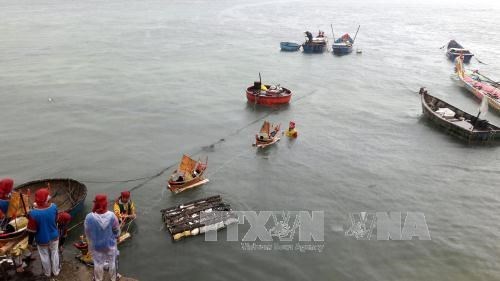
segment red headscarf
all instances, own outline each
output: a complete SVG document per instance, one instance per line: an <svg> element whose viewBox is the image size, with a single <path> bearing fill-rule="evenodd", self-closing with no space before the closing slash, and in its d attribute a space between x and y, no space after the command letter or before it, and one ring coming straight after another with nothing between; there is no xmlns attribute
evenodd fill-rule
<svg viewBox="0 0 500 281"><path fill-rule="evenodd" d="M98 194L95 196L94 205L92 211L98 213L98 214L102 214L106 212L107 210L108 201L107 200L107 196L104 194Z"/></svg>
<svg viewBox="0 0 500 281"><path fill-rule="evenodd" d="M121 198L124 199L129 199L130 197L130 192L128 191L125 191L121 192Z"/></svg>
<svg viewBox="0 0 500 281"><path fill-rule="evenodd" d="M48 189L46 188L40 188L42 189L38 189L35 193L35 202L38 208L43 208L47 206L49 194L50 194Z"/></svg>
<svg viewBox="0 0 500 281"><path fill-rule="evenodd" d="M69 224L69 223L71 220L72 219L70 214L66 212L62 212L58 214L57 222L64 225Z"/></svg>
<svg viewBox="0 0 500 281"><path fill-rule="evenodd" d="M5 178L0 181L0 199L8 199L8 195L11 193L13 188L14 182L13 180L9 178Z"/></svg>

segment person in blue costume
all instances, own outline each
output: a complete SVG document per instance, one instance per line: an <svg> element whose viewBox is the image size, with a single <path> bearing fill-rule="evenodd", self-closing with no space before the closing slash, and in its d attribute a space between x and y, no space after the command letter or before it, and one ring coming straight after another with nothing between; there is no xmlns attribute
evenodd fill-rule
<svg viewBox="0 0 500 281"><path fill-rule="evenodd" d="M29 212L28 219L29 245L33 245L33 241L36 241L37 247L45 276L51 278L51 272L54 276L58 276L60 271L59 256L58 246L59 240L59 234L57 224L57 219L58 211L56 205L48 202L49 198L49 190L45 188L35 191L35 207Z"/></svg>
<svg viewBox="0 0 500 281"><path fill-rule="evenodd" d="M118 276L116 268L118 252L117 245L117 241L120 234L120 228L118 219L114 213L108 210L108 203L107 196L103 194L98 194L95 198L92 212L87 215L84 223L85 233L89 245L89 249L92 255L94 266L94 280L98 281L102 281L104 277L104 266L107 261L109 265L109 273L111 281L116 281Z"/></svg>

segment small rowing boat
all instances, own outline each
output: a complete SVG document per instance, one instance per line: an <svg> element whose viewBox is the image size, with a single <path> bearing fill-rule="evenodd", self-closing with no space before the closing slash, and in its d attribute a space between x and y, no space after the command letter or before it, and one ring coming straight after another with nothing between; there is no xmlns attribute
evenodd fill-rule
<svg viewBox="0 0 500 281"><path fill-rule="evenodd" d="M359 25L354 38L353 40L348 33L347 33L343 35L339 38L334 40L334 42L332 45L332 49L334 54L338 55L342 55L351 53L353 49L353 45L359 31L360 26ZM332 28L332 35L333 33L333 26Z"/></svg>
<svg viewBox="0 0 500 281"><path fill-rule="evenodd" d="M463 56L463 60L465 63L469 63L471 59L474 55L467 49L463 48L464 47L454 40L450 40L448 44L447 45L447 50L446 54L448 58L452 61L453 61L458 57L461 55Z"/></svg>
<svg viewBox="0 0 500 281"><path fill-rule="evenodd" d="M259 133L255 135L255 142L254 146L258 148L265 148L269 146L274 144L280 140L279 135L280 128L280 124L276 125L274 125L268 122L269 121L264 121Z"/></svg>
<svg viewBox="0 0 500 281"><path fill-rule="evenodd" d="M500 141L500 128L490 123L486 120L479 119L479 114L476 117L455 107L440 99L429 94L425 88L421 88L420 91L422 108L423 114L435 124L442 128L445 132L469 143L488 143ZM485 101L478 113L483 113L487 111L487 104ZM486 110L483 106L486 105Z"/></svg>
<svg viewBox="0 0 500 281"><path fill-rule="evenodd" d="M210 181L202 176L207 168L208 156L203 164L200 160L196 161L187 155L184 154L178 167L169 178L167 187L171 192L175 193L179 193L184 191L195 187L200 186Z"/></svg>
<svg viewBox="0 0 500 281"><path fill-rule="evenodd" d="M298 51L300 49L301 45L296 43L290 42L280 42L280 45L281 51L291 52Z"/></svg>

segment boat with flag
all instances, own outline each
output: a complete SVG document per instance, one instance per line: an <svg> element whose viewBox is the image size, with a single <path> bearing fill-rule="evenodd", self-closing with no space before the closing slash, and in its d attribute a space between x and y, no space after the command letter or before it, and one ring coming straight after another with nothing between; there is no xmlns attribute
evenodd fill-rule
<svg viewBox="0 0 500 281"><path fill-rule="evenodd" d="M277 85L262 84L262 80L259 72L259 81L255 81L253 86L248 87L246 90L246 96L249 103L262 105L266 105L270 106L275 105L287 104L291 101L292 94L291 90L280 86L279 84Z"/></svg>
<svg viewBox="0 0 500 281"><path fill-rule="evenodd" d="M463 60L465 63L469 63L471 59L474 55L468 49L462 48L464 47L454 40L450 40L448 44L447 45L447 50L446 54L448 58L452 61L453 61L458 57L462 55L463 56Z"/></svg>
<svg viewBox="0 0 500 281"><path fill-rule="evenodd" d="M327 44L328 40L323 31L319 30L317 37L313 37L312 33L308 31L305 31L306 37L306 41L302 44L303 52L306 53L322 53L325 51Z"/></svg>
<svg viewBox="0 0 500 281"><path fill-rule="evenodd" d="M167 186L170 191L174 193L179 193L192 188L202 185L210 181L204 177L202 176L207 168L208 160L208 156L204 163L200 160L196 161L187 155L184 154L178 167L169 178Z"/></svg>
<svg viewBox="0 0 500 281"><path fill-rule="evenodd" d="M455 61L455 70L458 77L466 89L471 93L477 98L481 100L486 97L488 102L490 106L498 112L500 112L500 87L498 87L498 83L492 81L492 80L485 77L477 72L465 70L463 64L463 56L458 56Z"/></svg>
<svg viewBox="0 0 500 281"><path fill-rule="evenodd" d="M334 39L334 43L332 45L332 50L334 54L338 55L342 55L351 53L353 49L353 45L359 31L360 26L359 25L354 38L354 39L350 37L351 36L347 33L343 35L339 38L338 39ZM333 26L332 28L332 36L333 34Z"/></svg>
<svg viewBox="0 0 500 281"><path fill-rule="evenodd" d="M265 120L258 134L256 134L255 138L255 142L254 146L258 148L265 148L269 146L274 144L280 140L279 135L280 128L280 124L275 125Z"/></svg>
<svg viewBox="0 0 500 281"><path fill-rule="evenodd" d="M442 128L445 132L469 143L490 143L500 141L500 128L483 119L479 119L481 114L485 115L487 111L488 105L486 99L483 100L479 109L477 116L472 115L457 108L440 99L429 94L425 88L421 88L420 91L422 108L423 114L435 124Z"/></svg>

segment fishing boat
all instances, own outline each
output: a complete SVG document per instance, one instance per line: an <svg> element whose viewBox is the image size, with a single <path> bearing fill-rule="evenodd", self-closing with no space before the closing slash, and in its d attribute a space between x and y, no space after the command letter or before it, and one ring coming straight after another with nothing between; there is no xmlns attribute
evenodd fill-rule
<svg viewBox="0 0 500 281"><path fill-rule="evenodd" d="M485 77L477 72L466 71L463 66L462 56L458 56L455 61L455 70L458 77L462 83L465 88L477 98L481 100L486 97L489 105L498 112L500 112L500 88L495 86L496 85L492 80Z"/></svg>
<svg viewBox="0 0 500 281"><path fill-rule="evenodd" d="M500 141L500 128L490 123L486 120L479 119L480 113L485 113L487 110L487 102L483 103L477 116L467 113L451 105L444 101L429 94L425 88L421 88L420 91L423 114L447 133L465 141L469 143L487 143ZM486 109L484 109L484 105L486 105Z"/></svg>
<svg viewBox="0 0 500 281"><path fill-rule="evenodd" d="M194 236L210 231L217 231L226 227L231 224L238 222L238 217L232 210L230 205L222 201L221 195L217 195L211 197L200 199L193 201L184 203L180 205L164 209L161 210L163 220L174 241L177 241L187 237Z"/></svg>
<svg viewBox="0 0 500 281"><path fill-rule="evenodd" d="M280 45L281 51L291 52L298 51L300 49L301 45L296 43L290 42L280 42Z"/></svg>
<svg viewBox="0 0 500 281"><path fill-rule="evenodd" d="M264 121L264 122L258 134L256 134L255 138L255 142L254 146L258 148L265 148L269 146L274 144L280 140L279 135L280 128L280 124L276 125L274 125L268 122L269 121Z"/></svg>
<svg viewBox="0 0 500 281"><path fill-rule="evenodd" d="M35 192L39 189L44 188L48 188L50 193L50 198L49 202L56 204L59 212L67 212L74 218L83 208L85 198L87 194L87 190L84 184L72 179L45 179L41 180L33 181L17 186L12 194L11 200L9 207L8 217L13 217L13 213L17 218L13 221L12 226L16 226L14 232L0 234L0 241L17 237L22 236L26 230L27 226L27 218L25 222L25 213L29 211L31 205L33 205Z"/></svg>
<svg viewBox="0 0 500 281"><path fill-rule="evenodd" d="M305 32L307 40L302 44L303 52L306 53L322 53L325 51L327 44L328 40L323 31L319 31L317 36L313 38L312 34L308 31Z"/></svg>
<svg viewBox="0 0 500 281"><path fill-rule="evenodd" d="M210 181L206 179L202 176L207 168L208 156L203 164L200 160L196 161L187 155L183 155L180 163L177 169L173 173L170 177L168 181L167 187L171 192L175 193L179 193L192 188L202 185Z"/></svg>
<svg viewBox="0 0 500 281"><path fill-rule="evenodd" d="M454 40L450 40L448 44L447 45L447 50L446 54L448 58L452 61L453 61L458 57L463 54L463 60L465 63L469 63L471 59L474 55L467 49L463 48L464 47Z"/></svg>
<svg viewBox="0 0 500 281"><path fill-rule="evenodd" d="M342 55L351 53L353 49L353 45L357 36L360 27L359 25L354 38L354 39L350 37L351 36L347 33L343 35L339 38L334 40L334 42L332 45L332 49L334 54L338 55ZM332 28L332 35L333 33L333 26Z"/></svg>

